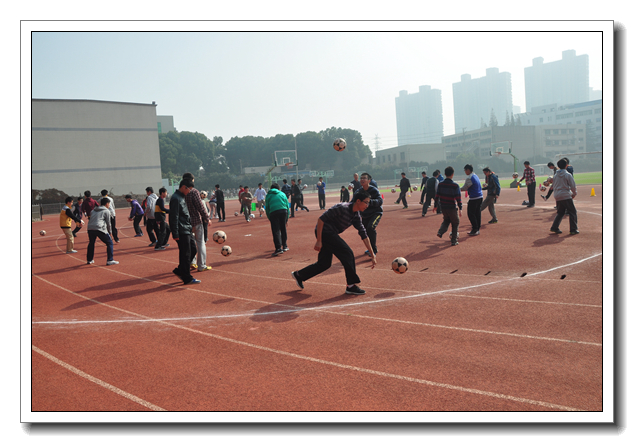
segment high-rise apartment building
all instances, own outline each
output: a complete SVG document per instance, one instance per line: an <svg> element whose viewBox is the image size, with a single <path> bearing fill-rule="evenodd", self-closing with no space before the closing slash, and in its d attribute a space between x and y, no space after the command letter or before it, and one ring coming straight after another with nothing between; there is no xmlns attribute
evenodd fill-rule
<svg viewBox="0 0 634 443"><path fill-rule="evenodd" d="M499 68L487 68L485 77L473 79L468 73L461 76L461 81L453 84L453 95L455 130L455 134L481 128L483 123L489 126L492 110L500 126L505 123L507 112L510 116L513 112L511 74L507 72L499 72Z"/></svg>
<svg viewBox="0 0 634 443"><path fill-rule="evenodd" d="M589 102L589 55L576 55L576 50L567 50L562 52L562 60L546 63L542 57L533 58L533 66L524 68L526 109L530 110L535 107L547 105L552 103L565 104Z"/></svg>
<svg viewBox="0 0 634 443"><path fill-rule="evenodd" d="M410 94L404 90L399 92L399 96L395 98L398 142L399 145L405 145L425 143L440 143L443 133L443 121L441 95L440 89L431 89L431 85L419 86L419 92Z"/></svg>

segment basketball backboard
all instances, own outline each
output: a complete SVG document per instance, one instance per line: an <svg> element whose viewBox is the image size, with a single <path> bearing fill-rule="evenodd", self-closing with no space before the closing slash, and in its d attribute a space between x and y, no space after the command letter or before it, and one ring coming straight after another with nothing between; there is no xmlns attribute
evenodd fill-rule
<svg viewBox="0 0 634 443"><path fill-rule="evenodd" d="M512 153L512 143L509 141L503 141L499 142L491 143L491 155L508 154Z"/></svg>

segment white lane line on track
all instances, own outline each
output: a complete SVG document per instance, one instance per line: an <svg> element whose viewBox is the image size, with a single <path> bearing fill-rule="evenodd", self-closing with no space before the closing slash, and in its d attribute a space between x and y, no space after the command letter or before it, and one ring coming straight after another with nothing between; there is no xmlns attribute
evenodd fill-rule
<svg viewBox="0 0 634 443"><path fill-rule="evenodd" d="M83 378L111 391L132 401L155 411L166 411L166 410L155 405L118 388L110 384L88 374L63 361L32 345L32 350L55 363Z"/></svg>
<svg viewBox="0 0 634 443"><path fill-rule="evenodd" d="M405 381L446 389L505 400L560 410L578 412L583 410L561 405L486 391L454 385L410 377L348 365L280 350L238 340L206 332L175 324L166 321L153 319L155 321L179 329L239 345L284 356L345 369L373 375ZM58 288L82 298L112 309L114 309L140 318L151 319L150 317L120 308L96 301L50 282L36 275L40 279Z"/></svg>

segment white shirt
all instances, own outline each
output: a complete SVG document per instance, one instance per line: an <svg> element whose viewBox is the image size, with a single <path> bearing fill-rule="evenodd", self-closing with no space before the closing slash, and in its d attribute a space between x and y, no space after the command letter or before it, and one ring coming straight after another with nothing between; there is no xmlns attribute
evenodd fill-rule
<svg viewBox="0 0 634 443"><path fill-rule="evenodd" d="M266 192L263 188L257 188L254 193L257 201L262 201L264 200L267 193Z"/></svg>

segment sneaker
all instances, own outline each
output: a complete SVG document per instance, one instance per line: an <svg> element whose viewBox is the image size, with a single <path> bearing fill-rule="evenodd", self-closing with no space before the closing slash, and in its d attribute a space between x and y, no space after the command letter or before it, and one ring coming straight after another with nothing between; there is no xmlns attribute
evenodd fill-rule
<svg viewBox="0 0 634 443"><path fill-rule="evenodd" d="M449 235L449 239L453 241L453 233L450 233ZM459 232L457 232L456 237L456 241L459 237Z"/></svg>
<svg viewBox="0 0 634 443"><path fill-rule="evenodd" d="M163 248L166 248L170 246L170 244L168 243L164 245Z"/></svg>
<svg viewBox="0 0 634 443"><path fill-rule="evenodd" d="M422 213L422 217L425 217L427 215L423 214Z"/></svg>
<svg viewBox="0 0 634 443"><path fill-rule="evenodd" d="M197 267L197 264L190 264L190 269L197 269L198 265Z"/></svg>
<svg viewBox="0 0 634 443"><path fill-rule="evenodd" d="M156 242L153 242L148 245L150 247L157 245L156 244Z"/></svg>
<svg viewBox="0 0 634 443"><path fill-rule="evenodd" d="M546 201L547 201L546 197L544 195L540 195L543 200Z"/></svg>
<svg viewBox="0 0 634 443"><path fill-rule="evenodd" d="M530 208L534 207L534 204L530 204L526 206L528 207L526 208Z"/></svg>
<svg viewBox="0 0 634 443"><path fill-rule="evenodd" d="M79 251L75 250L70 250L72 251L66 251L66 255L67 254L77 253Z"/></svg>
<svg viewBox="0 0 634 443"><path fill-rule="evenodd" d="M116 243L120 243L120 241L119 240L115 240Z"/></svg>
<svg viewBox="0 0 634 443"><path fill-rule="evenodd" d="M576 231L570 231L570 233L568 234L572 235L576 235L580 233L577 229Z"/></svg>
<svg viewBox="0 0 634 443"><path fill-rule="evenodd" d="M142 234L137 234L133 237L141 237L144 235Z"/></svg>
<svg viewBox="0 0 634 443"><path fill-rule="evenodd" d="M203 266L205 267L200 267L198 268L198 272L202 272L210 270L212 270L212 267L207 265Z"/></svg>
<svg viewBox="0 0 634 443"><path fill-rule="evenodd" d="M192 284L197 284L201 283L201 280L195 279L197 278L192 278L192 280L183 284L187 285Z"/></svg>
<svg viewBox="0 0 634 443"><path fill-rule="evenodd" d="M276 249L272 255L273 256L277 256L283 253L283 250L281 249Z"/></svg>
<svg viewBox="0 0 634 443"><path fill-rule="evenodd" d="M94 264L94 260L89 260L91 261L87 261L87 264Z"/></svg>
<svg viewBox="0 0 634 443"><path fill-rule="evenodd" d="M282 252L286 252L290 250L289 249L287 246L283 246L282 250L284 251Z"/></svg>
<svg viewBox="0 0 634 443"><path fill-rule="evenodd" d="M474 231L476 232L469 232L468 235L473 236L475 236L480 235L479 231Z"/></svg>
<svg viewBox="0 0 634 443"><path fill-rule="evenodd" d="M498 220L491 220L487 223L489 224L493 224L498 223Z"/></svg>
<svg viewBox="0 0 634 443"><path fill-rule="evenodd" d="M306 208L306 211L309 212L309 210L310 209Z"/></svg>
<svg viewBox="0 0 634 443"><path fill-rule="evenodd" d="M408 209L408 206L403 206L403 209Z"/></svg>
<svg viewBox="0 0 634 443"><path fill-rule="evenodd" d="M460 243L457 241L456 242L452 242L451 245L452 246L456 246Z"/></svg>
<svg viewBox="0 0 634 443"><path fill-rule="evenodd" d="M299 288L304 289L304 286L302 281L297 274L297 273L298 272L294 271L292 273L293 278L295 279L296 283L297 284Z"/></svg>
<svg viewBox="0 0 634 443"><path fill-rule="evenodd" d="M562 234L562 231L558 229L551 229L549 230L555 234Z"/></svg>
<svg viewBox="0 0 634 443"><path fill-rule="evenodd" d="M165 247L163 246L159 246L161 247L155 247L154 250L157 251L164 251L165 249Z"/></svg>
<svg viewBox="0 0 634 443"><path fill-rule="evenodd" d="M248 219L245 221L249 222L252 220Z"/></svg>
<svg viewBox="0 0 634 443"><path fill-rule="evenodd" d="M72 234L74 238L77 237L77 234L74 233Z"/></svg>
<svg viewBox="0 0 634 443"><path fill-rule="evenodd" d="M442 235L439 231L437 234L437 236L440 238L442 238L443 234Z"/></svg>
<svg viewBox="0 0 634 443"><path fill-rule="evenodd" d="M344 292L347 294L360 295L365 294L366 291L360 288L356 285L351 286L353 287L346 287L346 291Z"/></svg>
<svg viewBox="0 0 634 443"><path fill-rule="evenodd" d="M112 261L107 261L107 265L115 265L119 264L119 262L114 260L110 260Z"/></svg>

